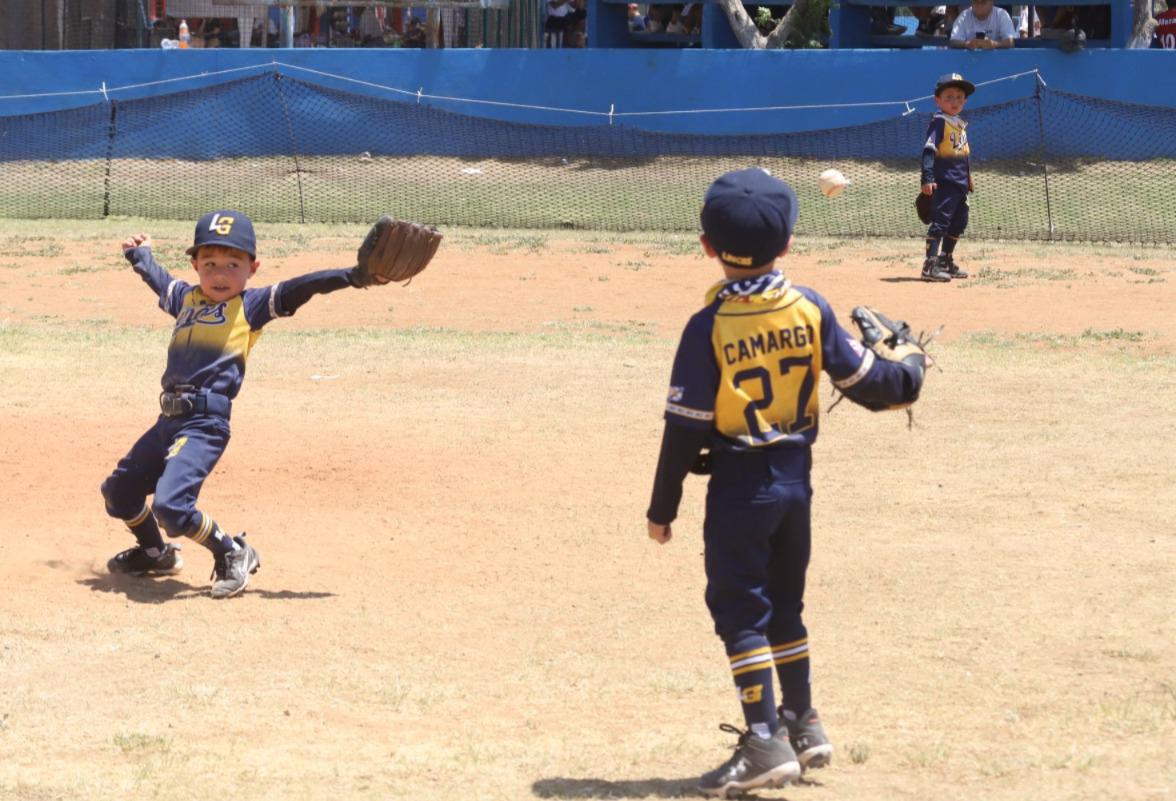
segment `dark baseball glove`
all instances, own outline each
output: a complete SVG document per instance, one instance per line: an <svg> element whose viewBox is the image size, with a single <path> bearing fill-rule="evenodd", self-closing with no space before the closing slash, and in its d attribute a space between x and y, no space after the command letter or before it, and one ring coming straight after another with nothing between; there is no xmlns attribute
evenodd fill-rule
<svg viewBox="0 0 1176 801"><path fill-rule="evenodd" d="M916 196L915 208L920 221L925 224L931 224L933 213L933 199L931 195L926 195L921 192Z"/></svg>
<svg viewBox="0 0 1176 801"><path fill-rule="evenodd" d="M357 265L354 269L352 282L360 287L407 281L425 269L435 254L443 237L434 227L412 222L395 220L386 214L374 224L358 250Z"/></svg>
<svg viewBox="0 0 1176 801"><path fill-rule="evenodd" d="M906 321L893 321L882 313L868 307L858 306L851 311L850 317L860 333L862 344L878 358L894 362L901 362L917 368L919 372L918 381L914 388L913 396L905 403L890 405L863 403L865 407L875 411L894 409L908 409L918 398L927 369L934 366L934 360L927 354L926 347L938 334L938 330L927 336L915 337Z"/></svg>

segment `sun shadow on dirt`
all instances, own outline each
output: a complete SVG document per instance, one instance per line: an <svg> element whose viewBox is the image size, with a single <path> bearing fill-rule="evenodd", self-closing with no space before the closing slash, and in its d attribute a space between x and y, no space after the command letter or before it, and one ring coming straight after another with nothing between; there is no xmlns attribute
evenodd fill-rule
<svg viewBox="0 0 1176 801"><path fill-rule="evenodd" d="M532 786L533 794L541 798L566 799L641 798L651 797L666 798L696 797L698 793L697 786L697 777L682 779L669 779L657 778L614 781L590 778L577 779L571 778L554 778L537 780Z"/></svg>
<svg viewBox="0 0 1176 801"><path fill-rule="evenodd" d="M888 283L890 283L923 282L922 278L918 276L912 276L908 277L883 277L877 280Z"/></svg>
<svg viewBox="0 0 1176 801"><path fill-rule="evenodd" d="M208 597L208 589L206 585L194 586L171 577L155 578L95 574L89 578L81 579L77 582L93 591L125 595L128 600L138 603L156 604L168 601ZM268 600L311 600L335 597L336 593L328 592L254 589L251 585L245 589L244 595L256 596Z"/></svg>

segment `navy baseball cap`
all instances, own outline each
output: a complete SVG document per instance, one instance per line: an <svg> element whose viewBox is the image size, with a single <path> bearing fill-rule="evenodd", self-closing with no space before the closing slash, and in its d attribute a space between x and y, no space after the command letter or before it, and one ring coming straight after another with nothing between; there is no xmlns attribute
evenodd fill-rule
<svg viewBox="0 0 1176 801"><path fill-rule="evenodd" d="M962 74L956 73L950 73L942 75L937 81L935 88L935 95L937 98L943 90L949 87L955 87L960 89L964 92L965 97L969 97L975 90L975 85L971 82L963 78Z"/></svg>
<svg viewBox="0 0 1176 801"><path fill-rule="evenodd" d="M256 239L252 222L246 214L231 210L221 210L204 214L196 224L193 245L186 250L187 255L194 256L201 246L219 246L233 248L248 253L252 258L256 258Z"/></svg>
<svg viewBox="0 0 1176 801"><path fill-rule="evenodd" d="M729 266L753 269L771 262L785 249L793 231L798 213L797 196L791 187L762 168L749 168L727 173L718 178L707 190L700 216L702 231L723 262Z"/></svg>

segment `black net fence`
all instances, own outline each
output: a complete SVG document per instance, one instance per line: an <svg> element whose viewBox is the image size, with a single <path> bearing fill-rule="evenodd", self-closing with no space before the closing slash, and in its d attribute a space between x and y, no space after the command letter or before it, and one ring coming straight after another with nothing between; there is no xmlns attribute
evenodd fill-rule
<svg viewBox="0 0 1176 801"><path fill-rule="evenodd" d="M508 228L695 231L702 194L714 177L727 170L758 164L792 183L801 197L800 234L828 236L923 236L912 206L919 186L919 156L929 116L909 113L871 124L802 133L727 136L656 133L623 124L549 126L521 124L440 109L425 102L341 91L274 71L198 89L130 101L110 100L66 111L0 118L0 217L83 219L118 216L192 220L211 208L237 207L266 222L367 222L382 213L439 224ZM1176 109L1118 103L1039 88L1026 98L967 112L976 181L969 238L1172 243L1171 201L1176 193ZM827 199L817 192L817 175L836 166L854 182L842 196Z"/></svg>

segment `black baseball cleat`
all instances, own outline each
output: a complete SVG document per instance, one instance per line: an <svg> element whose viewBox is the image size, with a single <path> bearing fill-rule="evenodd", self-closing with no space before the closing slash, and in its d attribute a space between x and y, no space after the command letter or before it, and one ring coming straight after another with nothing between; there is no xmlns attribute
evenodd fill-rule
<svg viewBox="0 0 1176 801"><path fill-rule="evenodd" d="M948 254L940 254L939 259L939 263L940 269L946 272L953 279L965 279L969 277L967 272L960 269L955 263L952 255Z"/></svg>
<svg viewBox="0 0 1176 801"><path fill-rule="evenodd" d="M155 557L149 556L143 546L139 545L121 552L106 562L110 574L147 575L171 575L180 572L183 566L183 561L179 553L180 547L166 542L159 555Z"/></svg>
<svg viewBox="0 0 1176 801"><path fill-rule="evenodd" d="M924 262L922 270L922 280L932 282L950 282L951 276L942 266L940 259L937 257L927 257Z"/></svg>
<svg viewBox="0 0 1176 801"><path fill-rule="evenodd" d="M720 767L703 775L699 783L699 791L705 796L725 798L732 792L739 793L762 787L779 787L794 781L801 776L801 766L791 745L787 731L782 728L771 739L763 739L749 730L743 731L729 724L721 724L721 730L740 735L734 754Z"/></svg>
<svg viewBox="0 0 1176 801"><path fill-rule="evenodd" d="M781 731L786 731L793 748L797 754L799 763L804 770L827 767L832 761L833 748L826 734L815 709L810 708L798 718L789 720L781 713L780 719Z"/></svg>
<svg viewBox="0 0 1176 801"><path fill-rule="evenodd" d="M249 581L249 576L257 571L261 565L258 552L245 542L245 534L243 533L233 538L239 546L236 550L216 558L211 578L216 578L209 593L214 598L226 598L235 596L243 592Z"/></svg>

